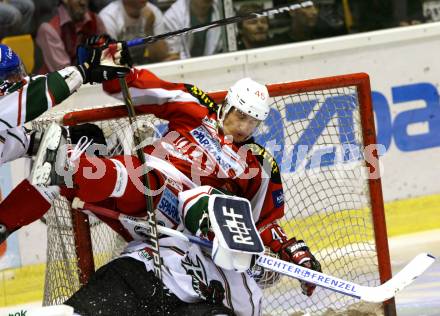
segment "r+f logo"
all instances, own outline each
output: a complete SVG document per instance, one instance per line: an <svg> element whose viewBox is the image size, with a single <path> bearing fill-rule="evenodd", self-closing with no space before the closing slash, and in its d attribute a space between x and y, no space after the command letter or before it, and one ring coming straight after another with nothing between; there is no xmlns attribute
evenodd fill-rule
<svg viewBox="0 0 440 316"><path fill-rule="evenodd" d="M240 244L255 245L249 232L253 229L248 228L243 220L243 216L235 213L232 207L228 210L226 206L222 207L224 217L230 219L226 219L226 223L225 225L233 236L233 241Z"/></svg>

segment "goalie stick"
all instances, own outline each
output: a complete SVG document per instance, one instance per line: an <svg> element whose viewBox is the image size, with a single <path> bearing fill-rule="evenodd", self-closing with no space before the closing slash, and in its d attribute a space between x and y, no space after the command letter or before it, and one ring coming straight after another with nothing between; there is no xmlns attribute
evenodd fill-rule
<svg viewBox="0 0 440 316"><path fill-rule="evenodd" d="M426 271L435 262L435 257L428 253L420 253L409 262L405 267L389 280L383 284L373 287L365 286L361 285L297 265L274 257L263 255L257 260L256 264L266 269L316 285L337 292L341 294L350 296L366 302L377 303L383 302L392 298L399 292L412 283L415 279ZM82 211L89 214L98 215L117 220L129 226L147 231L151 229L145 220L125 215L112 210L81 201L79 198L75 198L72 203L72 208ZM161 226L157 227L159 233L174 237L197 244L204 247L211 248L212 244L210 241L201 239L195 236L187 235L179 231Z"/></svg>
<svg viewBox="0 0 440 316"><path fill-rule="evenodd" d="M173 37L179 35L194 33L205 31L217 27L239 22L250 19L256 18L262 16L270 16L278 13L287 12L298 9L313 6L313 1L303 1L303 2L292 4L286 6L282 6L274 8L265 9L257 12L235 16L214 21L205 23L190 27L185 28L156 35L139 38L126 41L127 46L130 47L146 44L150 44L162 39Z"/></svg>

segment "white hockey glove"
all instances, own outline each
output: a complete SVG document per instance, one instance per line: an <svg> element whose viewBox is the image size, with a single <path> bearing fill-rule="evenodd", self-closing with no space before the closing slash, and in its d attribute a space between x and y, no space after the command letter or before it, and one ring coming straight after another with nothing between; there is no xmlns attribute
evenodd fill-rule
<svg viewBox="0 0 440 316"><path fill-rule="evenodd" d="M210 224L215 235L213 242L212 259L216 265L227 270L234 270L238 272L243 272L252 267L255 263L256 257L264 253L264 247L252 217L251 208L249 201L243 198L232 196L214 194L209 197L209 202L208 207Z"/></svg>

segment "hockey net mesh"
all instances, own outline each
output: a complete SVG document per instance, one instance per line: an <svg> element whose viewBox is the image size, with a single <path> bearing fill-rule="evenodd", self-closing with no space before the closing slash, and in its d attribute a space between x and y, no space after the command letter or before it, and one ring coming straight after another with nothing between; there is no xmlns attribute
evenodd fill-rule
<svg viewBox="0 0 440 316"><path fill-rule="evenodd" d="M380 281L368 182L366 175L366 165L360 149L363 144L358 95L355 85L346 87L273 97L272 109L268 119L261 128L257 140L273 153L281 168L285 197L285 217L281 222L289 237L305 240L322 265L325 273L366 286L378 286ZM70 204L65 200L59 199L46 217L48 229L48 248L44 303L48 305L61 303L79 288L77 261L70 219ZM298 280L281 277L280 281L273 286L266 288L263 303L265 315L301 315L306 312L315 315L380 315L384 312L381 304L359 304L358 300L319 287L311 298L302 295ZM91 220L90 223L96 269L118 254L123 246L122 240L98 220ZM132 139L126 118L96 122L104 131L110 141L111 152L129 151L132 146ZM63 113L57 112L36 121L35 127L43 128L53 121L60 121ZM138 122L149 124L155 121L151 116L138 116Z"/></svg>
<svg viewBox="0 0 440 316"><path fill-rule="evenodd" d="M323 271L327 274L367 286L378 286L380 282L374 236L374 231L366 166L360 147L363 142L358 98L355 86L288 95L274 98L274 106L278 111L271 111L266 128L261 131L259 139L268 149L272 147L281 169L285 196L285 218L282 222L288 236L305 240L312 251L321 262ZM264 303L264 315L300 315L305 312L314 315L381 315L383 311L381 304L359 304L358 300L319 287L310 299L302 295L298 280L282 277L280 282L265 290ZM279 148L269 144L273 139Z"/></svg>
<svg viewBox="0 0 440 316"><path fill-rule="evenodd" d="M80 288L78 261L74 236L75 232L72 221L72 211L70 202L61 195L55 201L52 207L46 214L43 219L47 226L47 257L44 290L43 305L49 305L61 304ZM97 269L118 255L123 249L126 243L123 239L105 224L95 217L89 217L90 234L92 242L94 263L95 269ZM112 156L120 154L135 154L132 134L128 118L92 122L100 127L104 134L107 144L107 155ZM69 113L75 110L56 111L56 108L37 120L33 121L33 129L43 130L53 122L61 124L64 114ZM156 120L153 116L146 115L137 117L137 131L147 138L153 136L151 126Z"/></svg>

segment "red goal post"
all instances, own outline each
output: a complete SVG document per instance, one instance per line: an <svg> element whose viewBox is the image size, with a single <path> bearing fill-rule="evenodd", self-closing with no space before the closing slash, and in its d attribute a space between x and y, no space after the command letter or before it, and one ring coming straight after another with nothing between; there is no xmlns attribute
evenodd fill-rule
<svg viewBox="0 0 440 316"><path fill-rule="evenodd" d="M286 220L282 223L287 232L305 240L323 263L323 270L327 273L364 285L373 286L383 283L392 277L380 176L363 180L358 177L365 168L368 174L379 173L378 151L375 149L362 154L363 160L338 163L321 164L316 168L305 166L302 175L296 175L297 170L289 170L283 174L286 205ZM268 133L274 136L281 135L284 142L284 149L304 141L300 136L309 132L313 141L308 145L323 148L337 148L345 142L350 145L359 144L362 148L376 146L376 136L369 78L365 73L352 74L293 82L266 85L273 100L273 110L280 122L271 123ZM384 302L383 307L357 303L354 299L318 289L312 298L305 298L300 293L297 282L283 278L278 284L265 290L265 313L281 315L298 311L308 311L314 315L330 309L343 310L355 309L378 314L395 315L395 300ZM73 213L75 224L66 225L74 237L78 269L80 280L76 287L85 282L92 271L107 260L97 263L97 246L90 229L98 224L89 223L86 216ZM111 106L79 110L39 119L36 126L40 127L49 122L56 120L67 126L76 125L87 122L95 122L102 127L110 121L112 125L106 128L111 133L125 124L127 113L125 106ZM45 295L45 304L60 303L54 299L57 286L48 284L46 280ZM227 91L221 91L208 94L216 102L222 102ZM152 120L151 116L146 116L141 105L136 110L140 120ZM316 149L310 148L306 154L308 160L313 162ZM56 212L60 209L69 209L69 205L64 201L54 208ZM69 254L63 259L56 259L55 269L62 260L73 260ZM286 163L282 152L283 164L289 168L289 155ZM61 251L69 251L63 246ZM298 109L305 111L298 113ZM48 261L50 256L48 248Z"/></svg>

